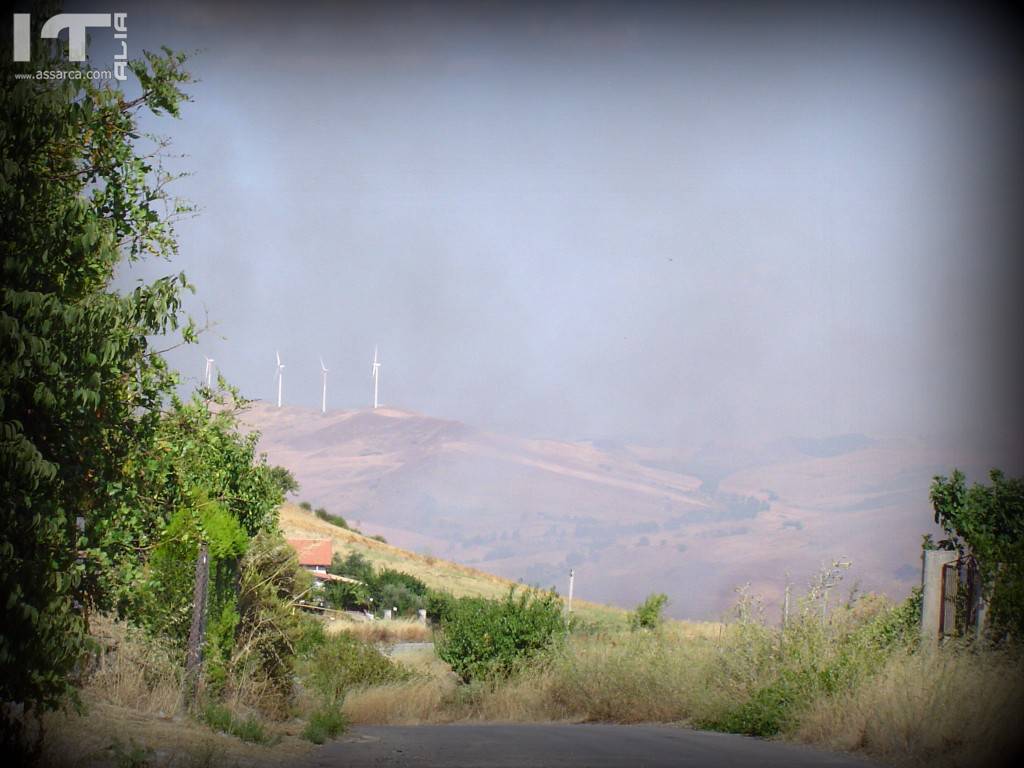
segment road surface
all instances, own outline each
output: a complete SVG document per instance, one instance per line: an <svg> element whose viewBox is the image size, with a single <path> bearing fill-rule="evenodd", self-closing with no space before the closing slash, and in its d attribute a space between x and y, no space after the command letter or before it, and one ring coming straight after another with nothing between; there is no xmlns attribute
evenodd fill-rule
<svg viewBox="0 0 1024 768"><path fill-rule="evenodd" d="M601 724L457 724L413 726L356 726L339 740L315 750L310 765L322 768L397 768L403 766L432 766L448 768L510 768L524 766L542 766L546 768L790 768L878 768L874 763L847 755L819 751L806 747L739 736L655 725L634 726Z"/></svg>

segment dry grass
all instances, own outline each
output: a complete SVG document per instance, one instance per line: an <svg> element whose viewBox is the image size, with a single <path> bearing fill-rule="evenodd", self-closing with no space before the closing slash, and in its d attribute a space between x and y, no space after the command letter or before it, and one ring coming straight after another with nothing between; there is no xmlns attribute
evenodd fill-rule
<svg viewBox="0 0 1024 768"><path fill-rule="evenodd" d="M432 640L432 630L426 625L414 619L379 620L362 622L339 619L325 625L325 631L329 634L346 633L370 643L428 642Z"/></svg>
<svg viewBox="0 0 1024 768"><path fill-rule="evenodd" d="M277 742L272 746L249 744L214 732L181 712L183 685L180 651L100 615L92 620L91 633L101 648L80 690L83 710L80 714L72 710L50 713L44 717L43 765L64 766L117 766L132 762L130 758L144 759L149 766L236 765L270 766L293 762L308 752L310 745L301 739L296 723L277 723L267 727Z"/></svg>
<svg viewBox="0 0 1024 768"><path fill-rule="evenodd" d="M673 722L685 719L698 708L707 709L716 699L708 694L707 676L714 657L712 643L700 638L681 644L668 634L644 635L623 634L612 637L573 637L568 648L544 664L527 669L513 679L496 684L459 685L446 665L431 667L423 678L350 692L343 710L353 723L409 724L417 722L440 723L467 720L519 721L524 722L552 721Z"/></svg>
<svg viewBox="0 0 1024 768"><path fill-rule="evenodd" d="M716 633L677 625L655 634L624 633L572 637L562 652L502 683L460 685L445 666L420 660L421 676L409 681L353 691L346 700L343 710L353 723L408 724L482 720L503 721L578 721L700 723L720 722L773 679L771 647L762 644L774 636L732 624ZM832 694L808 692L807 706L795 708L796 722L783 730L782 736L828 748L862 752L892 765L952 768L1008 764L1008 759L1024 752L1024 664L1019 653L951 648L929 652L896 648L875 672L851 677L851 687ZM829 646L799 650L799 661L815 667L834 656L835 648ZM847 645L845 653L871 653Z"/></svg>
<svg viewBox="0 0 1024 768"><path fill-rule="evenodd" d="M461 719L460 714L450 704L457 687L457 681L431 677L371 687L350 692L346 697L342 710L349 722L356 724L385 724L408 725L427 723L445 723Z"/></svg>
<svg viewBox="0 0 1024 768"><path fill-rule="evenodd" d="M182 768L188 766L253 766L257 768L295 764L310 752L312 746L300 737L301 725L297 723L278 724L272 732L278 740L271 746L252 744L211 731L207 726L184 717L164 717L142 714L129 708L112 705L85 697L86 710L81 716L72 712L53 712L44 718L45 736L43 747L42 765L58 768L118 768L130 763L124 755L134 752L143 757L151 768Z"/></svg>
<svg viewBox="0 0 1024 768"><path fill-rule="evenodd" d="M178 651L143 635L141 631L128 628L125 624L102 617L95 617L90 631L100 646L93 671L84 682L83 693L88 699L130 709L146 715L172 715L181 705L184 680Z"/></svg>
<svg viewBox="0 0 1024 768"><path fill-rule="evenodd" d="M800 740L844 750L861 750L895 765L956 767L1001 765L1024 752L1024 670L1019 659L1000 652L975 653L954 648L927 653L911 654L902 653L892 658L881 673L863 684L849 698L820 700L803 718L795 735Z"/></svg>

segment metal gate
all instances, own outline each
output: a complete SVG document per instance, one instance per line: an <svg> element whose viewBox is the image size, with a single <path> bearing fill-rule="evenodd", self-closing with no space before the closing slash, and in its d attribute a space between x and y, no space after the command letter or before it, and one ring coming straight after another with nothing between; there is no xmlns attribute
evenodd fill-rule
<svg viewBox="0 0 1024 768"><path fill-rule="evenodd" d="M981 602L981 584L976 559L970 555L965 555L954 561L944 565L942 572L942 594L940 618L940 633L943 637L964 635L977 627Z"/></svg>

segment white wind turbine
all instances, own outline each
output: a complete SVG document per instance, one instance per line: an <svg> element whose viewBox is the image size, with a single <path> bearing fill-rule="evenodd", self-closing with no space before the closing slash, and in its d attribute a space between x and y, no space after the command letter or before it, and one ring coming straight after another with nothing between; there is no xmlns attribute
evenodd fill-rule
<svg viewBox="0 0 1024 768"><path fill-rule="evenodd" d="M378 350L375 344L374 358L371 370L374 386L374 399L373 408L376 409L379 407L379 397L378 399L380 372L381 364L378 359Z"/></svg>
<svg viewBox="0 0 1024 768"><path fill-rule="evenodd" d="M285 367L281 360L279 351L275 351L277 362L276 376L277 380L277 406L279 409L282 405L283 371Z"/></svg>
<svg viewBox="0 0 1024 768"><path fill-rule="evenodd" d="M322 413L326 413L326 397L327 375L330 369L327 369L321 355L320 359L322 387L322 400L321 407Z"/></svg>
<svg viewBox="0 0 1024 768"><path fill-rule="evenodd" d="M205 361L205 366L204 377L206 386L209 390L211 386L214 359L204 355Z"/></svg>

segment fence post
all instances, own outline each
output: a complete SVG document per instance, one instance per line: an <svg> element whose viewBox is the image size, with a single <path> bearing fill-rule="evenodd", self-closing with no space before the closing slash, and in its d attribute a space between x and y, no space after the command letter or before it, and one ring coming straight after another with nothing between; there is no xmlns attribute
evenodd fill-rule
<svg viewBox="0 0 1024 768"><path fill-rule="evenodd" d="M202 648L205 636L206 614L206 607L209 579L208 543L202 542L196 560L192 619L189 636L186 666L186 706L193 704L197 689L198 678L202 663Z"/></svg>

